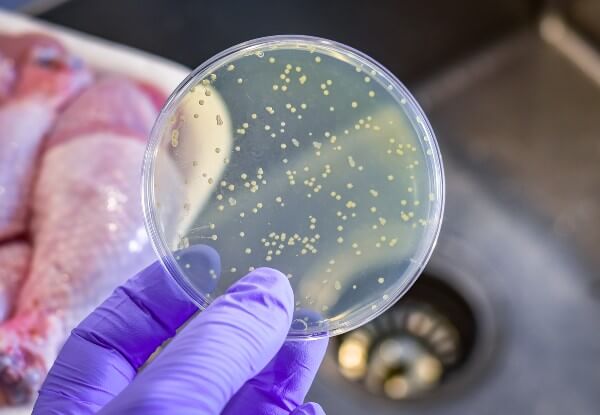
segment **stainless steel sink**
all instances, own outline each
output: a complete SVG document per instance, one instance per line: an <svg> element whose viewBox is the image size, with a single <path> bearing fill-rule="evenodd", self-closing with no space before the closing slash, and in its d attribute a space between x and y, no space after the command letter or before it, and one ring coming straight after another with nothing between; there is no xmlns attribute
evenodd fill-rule
<svg viewBox="0 0 600 415"><path fill-rule="evenodd" d="M371 413L452 414L476 413L497 414L595 414L600 406L600 397L596 392L600 379L597 362L600 357L600 306L598 302L600 225L600 84L594 80L593 66L584 62L600 60L590 45L580 50L582 39L556 14L544 14L539 22L510 36L420 85L416 90L435 129L445 157L448 201L440 242L427 270L455 287L471 303L479 322L474 349L457 373L447 376L438 387L412 399L394 400L373 394L340 375L335 341L310 395L332 413L357 414Z"/></svg>

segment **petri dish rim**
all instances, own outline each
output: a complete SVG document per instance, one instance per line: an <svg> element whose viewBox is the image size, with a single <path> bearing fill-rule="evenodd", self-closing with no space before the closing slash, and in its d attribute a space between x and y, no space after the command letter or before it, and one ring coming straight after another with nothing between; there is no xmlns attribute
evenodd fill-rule
<svg viewBox="0 0 600 415"><path fill-rule="evenodd" d="M233 46L211 57L192 71L169 96L152 128L142 163L141 198L145 225L152 246L162 265L177 284L202 311L211 303L207 298L191 286L158 228L155 209L154 178L154 169L161 138L160 129L174 107L199 75L209 72L234 58L251 55L257 52L287 46L314 52L323 51L330 55L336 51L335 57L347 62L353 61L376 71L376 81L383 85L382 80L388 85L386 89L400 105L402 99L406 100L405 111L413 116L408 118L414 130L423 134L419 134L419 143L423 146L425 140L432 151L428 179L438 198L437 209L430 215L435 221L435 226L430 227L419 243L415 254L410 260L411 265L406 269L404 281L396 287L384 304L374 310L365 308L352 317L333 326L309 331L291 329L287 337L291 340L308 340L339 335L355 329L376 318L387 310L410 289L427 264L437 243L443 220L445 200L445 179L442 158L435 134L422 108L404 85L381 64L369 56L345 44L319 37L303 35L277 35L253 39Z"/></svg>

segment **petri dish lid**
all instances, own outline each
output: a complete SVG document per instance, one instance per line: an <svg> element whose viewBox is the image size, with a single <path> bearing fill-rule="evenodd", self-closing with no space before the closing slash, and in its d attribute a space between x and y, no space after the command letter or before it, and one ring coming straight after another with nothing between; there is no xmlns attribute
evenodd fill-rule
<svg viewBox="0 0 600 415"><path fill-rule="evenodd" d="M143 166L143 203L147 230L156 251L169 273L200 307L205 307L252 269L265 266L277 269L287 276L295 294L295 312L288 338L308 339L344 333L370 321L397 301L417 279L433 251L442 221L444 201L444 178L441 158L436 139L424 113L407 89L384 67L366 55L340 43L308 36L275 36L249 41L224 51L195 69L170 96L152 130ZM190 264L186 249L197 245L207 258Z"/></svg>

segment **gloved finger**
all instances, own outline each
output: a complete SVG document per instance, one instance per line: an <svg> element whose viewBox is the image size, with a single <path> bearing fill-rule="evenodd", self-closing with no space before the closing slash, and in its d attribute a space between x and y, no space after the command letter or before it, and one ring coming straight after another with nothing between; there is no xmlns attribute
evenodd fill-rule
<svg viewBox="0 0 600 415"><path fill-rule="evenodd" d="M259 374L247 382L229 402L223 413L233 415L243 413L245 408L252 407L255 414L283 415L288 413L303 403L306 395L312 383L324 356L329 339L325 338L305 342L297 341L287 341L277 354Z"/></svg>
<svg viewBox="0 0 600 415"><path fill-rule="evenodd" d="M291 414L292 415L325 415L325 413L321 406L319 404L312 402L311 402L296 408Z"/></svg>
<svg viewBox="0 0 600 415"><path fill-rule="evenodd" d="M290 326L293 307L293 293L287 278L277 271L261 267L240 280L187 325L155 360L116 398L104 407L98 414L119 414L128 413L161 414L165 413L219 415L225 405L247 380L262 370L282 346Z"/></svg>
<svg viewBox="0 0 600 415"><path fill-rule="evenodd" d="M179 288L159 263L155 263L139 273L113 292L111 296L81 323L71 334L50 371L41 389L34 410L34 414L59 413L94 413L117 395L135 377L137 370L164 341L174 335L177 328L198 309ZM204 246L194 246L181 253L183 259L199 270L220 269L219 258L214 249Z"/></svg>

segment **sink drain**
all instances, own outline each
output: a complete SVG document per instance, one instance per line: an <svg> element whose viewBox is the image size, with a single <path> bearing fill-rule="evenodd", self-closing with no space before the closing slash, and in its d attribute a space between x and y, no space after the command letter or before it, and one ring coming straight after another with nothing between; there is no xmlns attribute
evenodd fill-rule
<svg viewBox="0 0 600 415"><path fill-rule="evenodd" d="M362 385L370 393L395 400L415 399L431 396L436 390L453 381L472 357L478 338L478 320L474 309L463 295L445 281L424 273L406 296L384 314L361 328L341 336L336 343L336 361L339 372L348 380Z"/></svg>

